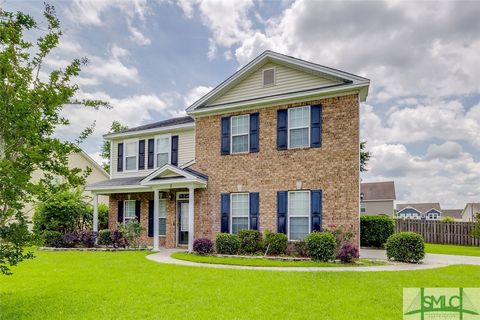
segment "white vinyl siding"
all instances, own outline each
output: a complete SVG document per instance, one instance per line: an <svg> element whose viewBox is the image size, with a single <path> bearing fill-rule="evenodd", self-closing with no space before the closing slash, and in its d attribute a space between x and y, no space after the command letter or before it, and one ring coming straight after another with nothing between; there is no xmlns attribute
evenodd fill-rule
<svg viewBox="0 0 480 320"><path fill-rule="evenodd" d="M241 116L235 116L231 117L231 153L241 153L249 151L249 132L250 128L249 124L250 120L249 115L243 115Z"/></svg>
<svg viewBox="0 0 480 320"><path fill-rule="evenodd" d="M231 193L231 229L232 233L238 233L240 230L249 228L249 193Z"/></svg>
<svg viewBox="0 0 480 320"><path fill-rule="evenodd" d="M288 193L288 226L289 240L303 240L310 230L310 191L292 191Z"/></svg>
<svg viewBox="0 0 480 320"><path fill-rule="evenodd" d="M288 144L289 148L295 148L308 147L310 144L310 106L306 106L302 107L292 108L288 109Z"/></svg>
<svg viewBox="0 0 480 320"><path fill-rule="evenodd" d="M136 201L134 200L125 200L124 203L124 223L127 223L132 220L137 218L136 217L135 211L136 209Z"/></svg>
<svg viewBox="0 0 480 320"><path fill-rule="evenodd" d="M136 140L125 140L124 143L124 170L127 171L136 171L138 168L138 140L134 139Z"/></svg>
<svg viewBox="0 0 480 320"><path fill-rule="evenodd" d="M138 176L146 176L151 173L154 169L148 169L148 140L156 138L153 134L140 136L135 140L145 140L145 169L136 171L125 171L125 161L124 164L124 172L117 172L118 143L123 143L122 139L117 139L112 141L112 160L111 164L112 168L112 178L118 178ZM172 132L171 135L178 135L179 139L178 160L178 166L181 166L194 160L195 156L195 138L194 129L177 132ZM124 152L125 150L125 144L124 146Z"/></svg>
<svg viewBox="0 0 480 320"><path fill-rule="evenodd" d="M218 98L208 105L221 104L267 96L275 95L329 86L341 83L331 79L320 77L316 75L277 64L272 63L268 63ZM275 85L263 86L263 70L271 68L275 68Z"/></svg>

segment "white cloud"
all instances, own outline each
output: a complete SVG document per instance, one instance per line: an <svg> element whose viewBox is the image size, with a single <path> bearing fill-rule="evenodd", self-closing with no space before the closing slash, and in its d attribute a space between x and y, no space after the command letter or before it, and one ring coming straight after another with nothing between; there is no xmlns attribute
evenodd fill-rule
<svg viewBox="0 0 480 320"><path fill-rule="evenodd" d="M128 25L128 29L130 33L130 39L139 45L145 46L146 45L150 45L151 43L151 39L147 37L138 29L133 26L129 20Z"/></svg>
<svg viewBox="0 0 480 320"><path fill-rule="evenodd" d="M212 87L202 86L198 86L193 88L185 95L184 99L185 107L189 106L213 89Z"/></svg>

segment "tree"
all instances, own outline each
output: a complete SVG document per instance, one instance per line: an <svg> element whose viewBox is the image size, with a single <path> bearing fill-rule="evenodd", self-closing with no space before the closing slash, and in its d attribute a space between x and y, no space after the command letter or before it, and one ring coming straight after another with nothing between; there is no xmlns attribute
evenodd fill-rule
<svg viewBox="0 0 480 320"><path fill-rule="evenodd" d="M45 4L44 16L46 20L46 27L39 28L37 22L30 16L21 12L7 12L0 8L0 273L11 274L10 266L15 265L24 260L34 256L24 249L31 239L27 226L27 219L22 210L25 204L40 198L55 186L53 177L63 177L68 186L76 186L84 183L85 173L80 169L68 169L68 154L79 151L77 146L92 132L93 126L86 128L75 142L62 141L54 135L56 128L69 125L69 120L59 113L66 104L78 104L95 108L108 105L104 102L96 100L76 100L74 97L79 87L72 81L79 73L82 65L87 63L86 59L75 59L63 69L42 70L43 61L58 44L62 34L59 21L52 6ZM33 43L27 40L25 33L34 29L43 34ZM38 181L32 181L32 173L37 170L43 171L43 177Z"/></svg>
<svg viewBox="0 0 480 320"><path fill-rule="evenodd" d="M110 143L108 140L104 140L102 147L101 153L101 157L106 160L104 161L103 167L106 172L109 172L110 168ZM128 129L128 127L121 124L121 123L117 121L113 121L109 132L107 133L115 133L123 131Z"/></svg>
<svg viewBox="0 0 480 320"><path fill-rule="evenodd" d="M364 172L368 171L367 166L368 162L372 156L370 152L366 150L366 141L361 141L360 144L360 172Z"/></svg>

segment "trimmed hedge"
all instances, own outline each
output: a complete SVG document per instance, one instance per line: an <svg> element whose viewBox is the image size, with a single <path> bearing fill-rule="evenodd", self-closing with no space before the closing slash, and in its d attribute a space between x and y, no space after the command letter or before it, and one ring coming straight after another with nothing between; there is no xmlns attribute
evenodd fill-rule
<svg viewBox="0 0 480 320"><path fill-rule="evenodd" d="M254 254L258 252L262 251L263 245L262 246L263 241L261 232L257 230L250 230L244 229L239 231L238 236L240 239L240 252L246 254Z"/></svg>
<svg viewBox="0 0 480 320"><path fill-rule="evenodd" d="M98 236L98 244L107 246L112 245L111 232L109 229L103 229L105 230L100 230Z"/></svg>
<svg viewBox="0 0 480 320"><path fill-rule="evenodd" d="M393 219L387 216L362 215L360 219L360 230L361 246L370 247L383 247L388 238L394 233L395 229L395 224Z"/></svg>
<svg viewBox="0 0 480 320"><path fill-rule="evenodd" d="M44 245L48 247L54 247L61 248L66 246L64 234L60 232L56 231L48 231L48 230L43 232L42 236L44 240Z"/></svg>
<svg viewBox="0 0 480 320"><path fill-rule="evenodd" d="M265 235L264 246L266 253L266 254L277 255L281 255L286 254L288 243L288 238L286 234L280 233L274 233L267 231Z"/></svg>
<svg viewBox="0 0 480 320"><path fill-rule="evenodd" d="M228 254L233 255L238 253L240 248L241 242L239 237L237 234L219 233L216 236L215 246L216 248L216 252L220 254Z"/></svg>
<svg viewBox="0 0 480 320"><path fill-rule="evenodd" d="M325 262L331 261L335 259L335 254L336 244L335 237L331 233L327 232L314 232L307 235L305 239L305 242L308 255L314 260Z"/></svg>
<svg viewBox="0 0 480 320"><path fill-rule="evenodd" d="M206 238L202 238L194 240L193 245L193 251L201 255L211 254L213 251L213 244L211 240Z"/></svg>
<svg viewBox="0 0 480 320"><path fill-rule="evenodd" d="M422 260L425 256L425 247L424 240L422 236L416 233L412 232L402 232L393 235L389 237L385 245L387 256L389 259L393 259L397 261L412 263L417 263Z"/></svg>

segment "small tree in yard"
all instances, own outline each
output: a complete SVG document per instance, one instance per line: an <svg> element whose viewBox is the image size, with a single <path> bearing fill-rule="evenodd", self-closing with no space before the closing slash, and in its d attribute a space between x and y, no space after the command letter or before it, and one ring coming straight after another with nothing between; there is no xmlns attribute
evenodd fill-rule
<svg viewBox="0 0 480 320"><path fill-rule="evenodd" d="M96 108L107 104L100 101L88 100L78 101L74 97L79 87L71 82L79 73L82 65L86 63L86 59L76 59L63 69L53 70L41 70L44 59L58 44L62 33L53 7L46 4L44 14L47 23L45 28L39 29L37 23L32 17L21 12L14 13L5 11L0 7L0 273L11 274L10 266L15 265L25 259L32 258L32 253L24 250L31 240L27 225L27 219L22 210L25 204L34 200L45 200L44 192L57 188L52 178L59 176L64 178L65 186L77 186L83 184L86 173L79 169L68 169L68 155L79 150L77 146L92 132L93 126L86 128L74 143L61 140L54 135L56 128L69 125L69 120L59 114L65 104L79 104ZM36 40L36 47L32 42L25 40L25 33L33 29L38 29L45 34ZM32 181L32 174L37 170L42 171L44 177L37 181Z"/></svg>
<svg viewBox="0 0 480 320"><path fill-rule="evenodd" d="M474 236L472 237L480 239L480 213L478 213L475 215L475 219L476 223L474 227L471 232L471 236Z"/></svg>

